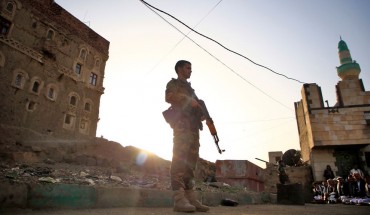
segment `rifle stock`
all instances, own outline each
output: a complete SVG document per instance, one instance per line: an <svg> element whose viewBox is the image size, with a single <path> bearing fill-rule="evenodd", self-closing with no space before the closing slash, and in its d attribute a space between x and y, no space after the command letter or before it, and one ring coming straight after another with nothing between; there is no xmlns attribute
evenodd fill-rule
<svg viewBox="0 0 370 215"><path fill-rule="evenodd" d="M206 123L212 136L213 136L215 143L219 153L221 154L226 150L221 150L218 143L219 141L219 140L215 126L213 121L209 114L208 110L203 100L197 99L199 100L197 100L200 105L202 109L202 111L206 119Z"/></svg>

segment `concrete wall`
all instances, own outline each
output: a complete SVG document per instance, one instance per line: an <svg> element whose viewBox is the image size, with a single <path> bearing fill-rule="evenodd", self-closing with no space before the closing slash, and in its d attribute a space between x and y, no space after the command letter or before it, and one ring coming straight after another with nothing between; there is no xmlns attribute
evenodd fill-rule
<svg viewBox="0 0 370 215"><path fill-rule="evenodd" d="M216 177L217 181L223 182L229 184L233 186L237 186L244 187L248 190L253 191L260 192L264 191L264 173L263 169L256 165L246 160L216 160Z"/></svg>

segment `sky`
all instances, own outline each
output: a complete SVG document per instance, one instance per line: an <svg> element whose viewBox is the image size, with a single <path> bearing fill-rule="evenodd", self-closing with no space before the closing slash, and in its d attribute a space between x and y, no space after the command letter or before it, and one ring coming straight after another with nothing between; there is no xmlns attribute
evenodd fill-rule
<svg viewBox="0 0 370 215"><path fill-rule="evenodd" d="M316 83L321 87L324 100L328 100L330 107L336 103L335 85L340 81L335 67L339 66L338 45L341 36L351 51L352 59L358 62L362 70L360 76L368 92L370 87L370 1L366 0L189 0L145 0L151 5L170 14L198 32L220 43L225 47L195 33L171 17L159 12L155 13L139 0L112 0L108 1L88 0L55 0L58 4L110 42L109 57L105 68L104 83L105 91L101 98L97 135L125 146L131 145L154 153L167 160L172 160L172 130L161 115L170 105L164 101L166 83L177 76L173 68L176 62L183 59L191 62L193 72L189 81L200 99L204 100L216 127L220 141L219 146L226 151L220 155L206 125L200 136L200 157L211 162L218 160L247 160L265 168L264 163L254 158L259 158L268 161L268 152L275 151L300 150L294 103L300 101L303 83ZM271 69L276 73L254 64L245 58ZM275 73L283 74L291 80ZM239 53L240 55L231 52L226 49Z"/></svg>

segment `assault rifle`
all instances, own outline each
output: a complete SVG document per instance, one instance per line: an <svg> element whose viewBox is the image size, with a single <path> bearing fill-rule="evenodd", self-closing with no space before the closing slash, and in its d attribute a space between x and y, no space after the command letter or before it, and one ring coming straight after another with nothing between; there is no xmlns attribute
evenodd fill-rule
<svg viewBox="0 0 370 215"><path fill-rule="evenodd" d="M197 99L197 101L200 105L203 113L206 119L206 123L209 129L211 134L213 137L219 153L222 154L222 152L225 152L225 150L221 150L218 143L219 141L219 140L215 126L213 121L209 114L209 113L205 104L203 100Z"/></svg>

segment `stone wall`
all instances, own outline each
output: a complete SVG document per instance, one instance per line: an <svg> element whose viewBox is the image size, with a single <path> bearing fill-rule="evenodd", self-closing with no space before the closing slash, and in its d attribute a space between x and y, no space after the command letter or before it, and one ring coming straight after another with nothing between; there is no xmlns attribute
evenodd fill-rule
<svg viewBox="0 0 370 215"><path fill-rule="evenodd" d="M311 187L313 180L310 166L290 167L289 166L285 168L286 172L288 175L291 183L298 183L302 184L305 200L307 202L311 202L313 196L312 194ZM279 179L277 170L277 166L269 164L268 164L266 169L265 170L265 191L271 193L276 194L277 192L277 184L279 183Z"/></svg>
<svg viewBox="0 0 370 215"><path fill-rule="evenodd" d="M1 1L0 13L1 19L6 20L11 24L7 32L0 35L0 122L2 129L9 133L15 132L16 142L30 142L39 141L39 136L58 138L67 141L74 141L83 138L95 137L99 115L100 97L104 93L103 80L105 69L105 64L108 58L109 42L51 0L20 0L16 1ZM13 10L9 11L7 5L13 3ZM75 70L79 64L80 71Z"/></svg>

